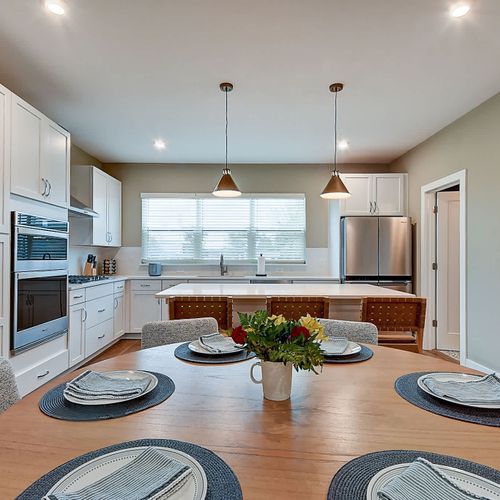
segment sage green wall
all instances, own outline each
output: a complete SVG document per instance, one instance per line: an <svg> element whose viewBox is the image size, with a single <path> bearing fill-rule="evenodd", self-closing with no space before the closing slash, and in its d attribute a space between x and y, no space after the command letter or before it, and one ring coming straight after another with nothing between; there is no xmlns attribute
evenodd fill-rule
<svg viewBox="0 0 500 500"><path fill-rule="evenodd" d="M122 181L123 209L123 227L122 242L124 246L141 246L141 217L140 194L144 192L184 193L201 192L210 192L216 184L221 174L222 165L209 164L105 164L103 168L111 175ZM307 247L312 248L328 248L328 202L319 196L330 176L328 165L298 164L283 165L279 164L239 164L232 167L233 176L242 191L252 193L306 193L307 223ZM351 164L339 166L342 172L388 172L387 165L358 165Z"/></svg>
<svg viewBox="0 0 500 500"><path fill-rule="evenodd" d="M467 170L467 318L468 358L476 362L496 370L500 371L500 218L500 93L479 106L404 155L391 165L391 170L397 172L407 172L409 176L409 205L410 215L417 224L417 253L420 246L420 199L422 186L452 173L465 169ZM415 261L420 262L420 254Z"/></svg>

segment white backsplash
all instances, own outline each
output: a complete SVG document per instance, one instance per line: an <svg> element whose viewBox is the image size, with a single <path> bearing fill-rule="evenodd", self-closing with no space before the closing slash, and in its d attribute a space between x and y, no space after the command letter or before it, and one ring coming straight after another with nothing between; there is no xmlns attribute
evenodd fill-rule
<svg viewBox="0 0 500 500"><path fill-rule="evenodd" d="M115 248L96 247L78 246L70 246L69 274L79 275L83 273L83 269L89 253L97 256L98 270L98 274L102 274L102 263L105 258L114 258L119 249Z"/></svg>
<svg viewBox="0 0 500 500"><path fill-rule="evenodd" d="M148 272L147 265L141 264L141 247L123 247L119 249L90 248L86 247L72 247L71 263L79 265L84 264L88 253L96 254L100 263L105 258L115 258L117 262L117 273L122 275L135 276L146 276ZM329 261L329 248L307 248L306 253L306 264L267 264L267 275L320 276L331 276ZM220 268L216 265L163 265L162 274L173 275L217 276ZM229 265L229 275L253 275L256 271L256 264L254 265ZM76 250L80 249L77 256ZM75 250L75 256L72 255Z"/></svg>

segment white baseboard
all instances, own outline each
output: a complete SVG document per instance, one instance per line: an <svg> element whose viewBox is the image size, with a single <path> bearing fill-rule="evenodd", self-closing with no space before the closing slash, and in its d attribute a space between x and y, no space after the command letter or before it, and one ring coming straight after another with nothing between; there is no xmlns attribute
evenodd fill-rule
<svg viewBox="0 0 500 500"><path fill-rule="evenodd" d="M465 359L465 365L466 367L480 371L484 373L492 373L495 371L491 369L473 361L469 359Z"/></svg>

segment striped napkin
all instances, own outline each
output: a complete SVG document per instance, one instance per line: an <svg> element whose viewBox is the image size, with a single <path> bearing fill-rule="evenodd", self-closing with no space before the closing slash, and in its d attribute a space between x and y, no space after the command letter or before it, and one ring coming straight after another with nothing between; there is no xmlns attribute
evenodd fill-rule
<svg viewBox="0 0 500 500"><path fill-rule="evenodd" d="M496 374L490 374L476 380L470 381L438 381L431 375L422 379L422 383L433 393L439 396L445 396L460 402L473 404L480 403L500 404L500 380Z"/></svg>
<svg viewBox="0 0 500 500"><path fill-rule="evenodd" d="M199 343L202 348L210 352L220 354L224 354L233 353L243 349L233 341L231 337L227 337L217 333L210 334L204 335L199 338Z"/></svg>
<svg viewBox="0 0 500 500"><path fill-rule="evenodd" d="M45 496L42 500L130 500L167 499L183 487L192 471L189 466L167 456L153 447L149 447L128 464L120 468L114 472L83 488L72 493L58 493Z"/></svg>
<svg viewBox="0 0 500 500"><path fill-rule="evenodd" d="M492 500L487 497L478 496L463 489L459 486L448 476L430 462L422 458L419 458L409 465L405 471L392 479L377 492L378 498L382 500L482 500Z"/></svg>
<svg viewBox="0 0 500 500"><path fill-rule="evenodd" d="M145 374L142 378L126 379L117 379L98 372L87 370L66 384L66 388L64 389L64 393L81 400L117 399L126 399L143 393L149 385L151 378Z"/></svg>
<svg viewBox="0 0 500 500"><path fill-rule="evenodd" d="M326 341L322 341L321 346L324 351L325 351L326 355L340 355L344 353L348 347L349 343L348 339L339 337L337 338L331 337Z"/></svg>

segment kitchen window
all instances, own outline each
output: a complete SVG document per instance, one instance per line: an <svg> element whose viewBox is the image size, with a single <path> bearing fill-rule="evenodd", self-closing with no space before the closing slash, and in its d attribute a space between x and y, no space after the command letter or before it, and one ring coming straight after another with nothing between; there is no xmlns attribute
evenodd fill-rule
<svg viewBox="0 0 500 500"><path fill-rule="evenodd" d="M306 229L306 207L304 194L246 194L236 198L217 198L210 194L158 194L142 193L142 259L144 263L149 262L205 264L218 263L221 252L227 262L240 263L254 262L259 254L263 254L268 261L276 263L305 263Z"/></svg>

